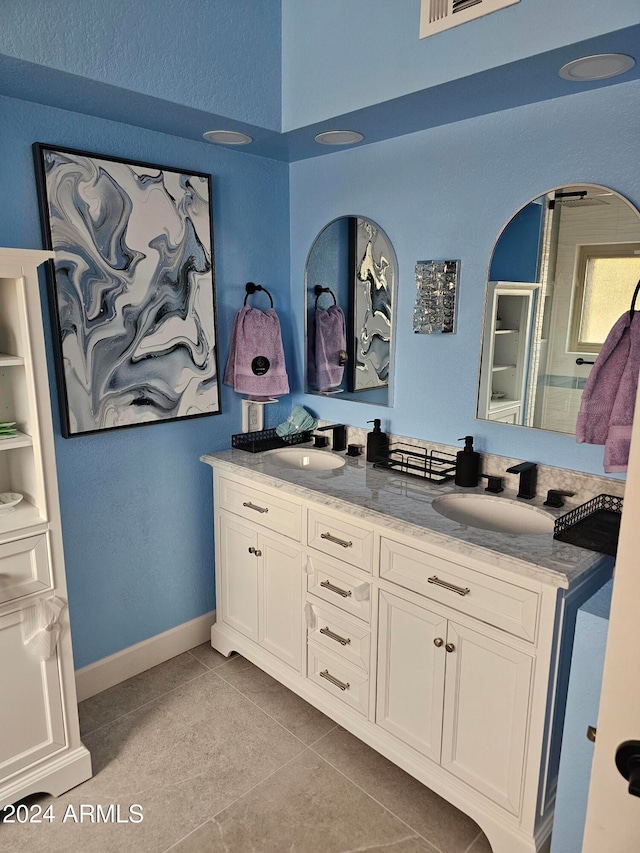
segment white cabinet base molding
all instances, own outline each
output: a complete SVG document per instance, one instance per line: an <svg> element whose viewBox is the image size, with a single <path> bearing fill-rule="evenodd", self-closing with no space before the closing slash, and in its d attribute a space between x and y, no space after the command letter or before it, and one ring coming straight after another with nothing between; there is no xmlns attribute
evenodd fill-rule
<svg viewBox="0 0 640 853"><path fill-rule="evenodd" d="M42 251L0 249L0 420L14 422L17 435L0 441L0 492L20 493L22 500L13 508L0 510L0 809L34 793L59 795L91 777L91 757L80 741L72 652L68 618L66 586L47 369L39 294L38 267L54 254Z"/></svg>
<svg viewBox="0 0 640 853"><path fill-rule="evenodd" d="M543 573L495 565L486 551L463 557L412 533L409 523L400 532L380 514L370 517L355 503L322 501L313 490L256 472L255 461L248 472L222 455L202 457L214 470L217 623L211 629L212 646L224 655L239 653L475 820L486 834L495 853L541 853L547 849L553 817L561 725L568 674L562 652L571 647L577 607L609 578L612 560L593 556L565 586ZM444 583L427 582L435 573Z"/></svg>

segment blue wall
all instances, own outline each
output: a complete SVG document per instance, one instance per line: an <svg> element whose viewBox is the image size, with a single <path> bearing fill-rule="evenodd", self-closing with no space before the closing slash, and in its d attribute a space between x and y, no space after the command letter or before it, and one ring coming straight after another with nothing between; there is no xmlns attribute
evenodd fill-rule
<svg viewBox="0 0 640 853"><path fill-rule="evenodd" d="M0 54L212 113L277 130L281 124L281 37L280 0L152 0L7 0L3 0L0 33Z"/></svg>
<svg viewBox="0 0 640 853"><path fill-rule="evenodd" d="M229 387L223 385L223 414L179 422L147 426L64 440L60 432L44 281L42 288L64 538L75 661L77 668L203 614L214 607L211 469L198 461L200 454L229 446L231 433L241 431L240 399ZM290 342L288 226L288 166L280 163L103 120L0 97L0 150L4 153L0 165L0 245L30 248L42 246L31 147L37 141L210 173L213 187L214 239L221 369L227 357L231 321L242 302L246 280L260 281L273 292L286 339Z"/></svg>
<svg viewBox="0 0 640 853"><path fill-rule="evenodd" d="M492 257L489 276L492 281L535 282L538 278L544 206L533 201L517 213L506 226L497 243Z"/></svg>
<svg viewBox="0 0 640 853"><path fill-rule="evenodd" d="M529 0L419 41L420 1L413 0L282 0L283 101L282 122L284 131L303 126L457 79L638 23L638 0L617 0L613 3L603 3L599 0ZM545 79L546 85L554 85L554 79ZM529 83L532 88L538 84L534 77ZM584 54L579 51L565 60Z"/></svg>
<svg viewBox="0 0 640 853"><path fill-rule="evenodd" d="M396 249L399 270L396 343L395 402L383 424L395 433L452 444L460 435L475 434L479 450L602 474L602 448L576 444L572 437L475 420L484 291L489 261L496 238L515 212L526 202L552 187L582 181L610 186L640 206L640 172L637 167L637 149L640 136L639 82L630 83L509 110L291 165L291 266L292 300L296 313L296 357L301 358L304 297L304 265L308 249L326 222L357 209L383 227ZM461 259L457 333L453 335L415 335L411 332L417 259ZM381 411L349 402L299 395L299 402L320 411L322 417L362 426Z"/></svg>

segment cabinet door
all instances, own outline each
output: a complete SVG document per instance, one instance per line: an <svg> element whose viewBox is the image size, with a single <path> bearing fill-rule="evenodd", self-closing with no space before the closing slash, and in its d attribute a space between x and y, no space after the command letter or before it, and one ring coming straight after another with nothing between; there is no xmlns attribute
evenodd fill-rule
<svg viewBox="0 0 640 853"><path fill-rule="evenodd" d="M512 813L519 814L526 737L528 709L533 662L531 656L464 626L448 623L447 646L452 650L446 654L446 676L442 754L443 767Z"/></svg>
<svg viewBox="0 0 640 853"><path fill-rule="evenodd" d="M221 514L219 528L219 558L216 568L220 573L221 600L218 605L221 611L221 620L254 641L258 641L258 558L255 552L258 548L258 538L255 531Z"/></svg>
<svg viewBox="0 0 640 853"><path fill-rule="evenodd" d="M22 625L25 611L19 610L0 616L0 780L36 762L65 746L65 739L57 654L43 662L33 658L24 645Z"/></svg>
<svg viewBox="0 0 640 853"><path fill-rule="evenodd" d="M262 646L287 664L300 671L301 655L303 553L301 547L260 535L259 540L259 594L260 610L259 627L259 641Z"/></svg>
<svg viewBox="0 0 640 853"><path fill-rule="evenodd" d="M378 669L376 723L434 761L440 761L443 704L443 691L446 653L444 646L447 623L443 617L387 592L380 591Z"/></svg>

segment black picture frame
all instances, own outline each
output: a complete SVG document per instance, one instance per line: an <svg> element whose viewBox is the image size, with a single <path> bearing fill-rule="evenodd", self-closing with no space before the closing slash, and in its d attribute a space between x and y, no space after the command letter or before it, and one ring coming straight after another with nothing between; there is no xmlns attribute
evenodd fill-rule
<svg viewBox="0 0 640 853"><path fill-rule="evenodd" d="M62 433L67 438L112 430L221 414L211 175L193 170L159 165L41 143L32 144L44 247L57 252L47 271Z"/></svg>

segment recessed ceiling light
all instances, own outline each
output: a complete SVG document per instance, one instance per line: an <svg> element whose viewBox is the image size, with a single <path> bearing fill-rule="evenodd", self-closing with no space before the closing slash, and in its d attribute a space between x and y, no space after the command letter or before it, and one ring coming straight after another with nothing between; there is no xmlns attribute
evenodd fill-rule
<svg viewBox="0 0 640 853"><path fill-rule="evenodd" d="M330 145L349 145L359 142L365 137L360 133L355 131L339 130L333 130L320 133L315 136L315 141L321 144Z"/></svg>
<svg viewBox="0 0 640 853"><path fill-rule="evenodd" d="M612 54L600 54L582 57L574 60L566 64L560 69L559 74L562 78L573 81L582 82L605 79L625 73L635 65L634 57L622 54L610 53Z"/></svg>
<svg viewBox="0 0 640 853"><path fill-rule="evenodd" d="M217 144L236 145L244 145L252 142L253 138L246 134L240 132L228 130L213 130L204 133L203 135L206 140Z"/></svg>

